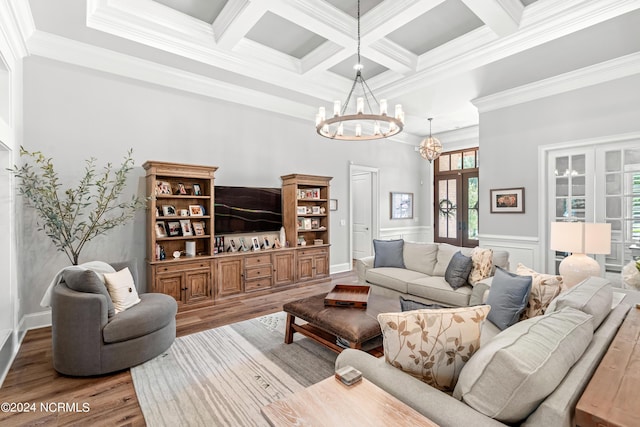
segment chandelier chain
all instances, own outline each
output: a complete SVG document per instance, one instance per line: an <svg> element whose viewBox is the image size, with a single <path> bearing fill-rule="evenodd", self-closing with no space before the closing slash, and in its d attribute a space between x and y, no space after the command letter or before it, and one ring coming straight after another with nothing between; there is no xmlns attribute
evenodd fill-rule
<svg viewBox="0 0 640 427"><path fill-rule="evenodd" d="M357 57L358 65L361 65L361 59L360 55L361 45L361 41L360 20L360 0L358 0L357 5ZM360 68L357 73L360 74Z"/></svg>

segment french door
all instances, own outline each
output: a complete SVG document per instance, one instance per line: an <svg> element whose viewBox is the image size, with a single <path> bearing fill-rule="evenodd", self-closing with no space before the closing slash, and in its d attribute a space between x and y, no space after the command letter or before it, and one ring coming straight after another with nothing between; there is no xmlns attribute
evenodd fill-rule
<svg viewBox="0 0 640 427"><path fill-rule="evenodd" d="M479 219L478 212L479 195L478 186L478 148L443 153L435 162L434 187L435 200L434 207L434 241L458 246L473 247L478 246Z"/></svg>

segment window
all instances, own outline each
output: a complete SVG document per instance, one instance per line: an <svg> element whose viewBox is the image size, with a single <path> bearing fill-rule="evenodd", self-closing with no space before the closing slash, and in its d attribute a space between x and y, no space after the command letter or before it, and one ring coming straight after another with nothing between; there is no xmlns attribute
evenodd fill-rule
<svg viewBox="0 0 640 427"><path fill-rule="evenodd" d="M434 191L435 196L434 211L434 241L460 246L473 247L478 245L479 218L478 213L479 194L478 187L478 148L461 150L443 153L435 162Z"/></svg>

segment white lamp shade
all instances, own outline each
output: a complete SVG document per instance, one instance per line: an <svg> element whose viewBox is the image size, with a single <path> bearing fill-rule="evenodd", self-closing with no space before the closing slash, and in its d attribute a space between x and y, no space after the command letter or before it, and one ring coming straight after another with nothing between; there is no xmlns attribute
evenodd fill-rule
<svg viewBox="0 0 640 427"><path fill-rule="evenodd" d="M585 254L609 254L611 251L611 225L607 223L558 222L552 222L550 230L550 249L565 252Z"/></svg>
<svg viewBox="0 0 640 427"><path fill-rule="evenodd" d="M584 226L585 236L584 249L583 253L592 254L611 254L611 224L607 223L585 223Z"/></svg>
<svg viewBox="0 0 640 427"><path fill-rule="evenodd" d="M550 249L558 251L576 253L583 253L584 240L583 229L583 223L577 222L552 222L550 230Z"/></svg>

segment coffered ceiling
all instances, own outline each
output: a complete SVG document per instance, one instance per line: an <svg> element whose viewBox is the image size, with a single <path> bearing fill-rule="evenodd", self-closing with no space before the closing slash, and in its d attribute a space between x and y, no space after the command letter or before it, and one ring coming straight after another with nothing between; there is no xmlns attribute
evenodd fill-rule
<svg viewBox="0 0 640 427"><path fill-rule="evenodd" d="M89 52L118 56L111 62L102 61L103 70L145 80L145 74L134 70L137 65L149 68L151 63L177 71L176 77L212 87L202 94L298 117L312 123L318 105L329 107L334 99L344 100L352 82L356 57L356 0L58 0L30 0L22 15L31 14L33 23L23 18L28 48L32 53L99 69L97 58L90 65ZM640 0L361 0L363 74L377 97L389 99L390 104L402 103L408 120L402 142L415 143L428 132L427 117L433 117L434 133L478 124L478 113L470 100L640 50ZM582 45L595 38L603 41L595 45ZM154 84L162 79L149 77ZM176 79L175 85L187 84ZM173 84L165 78L163 84Z"/></svg>

